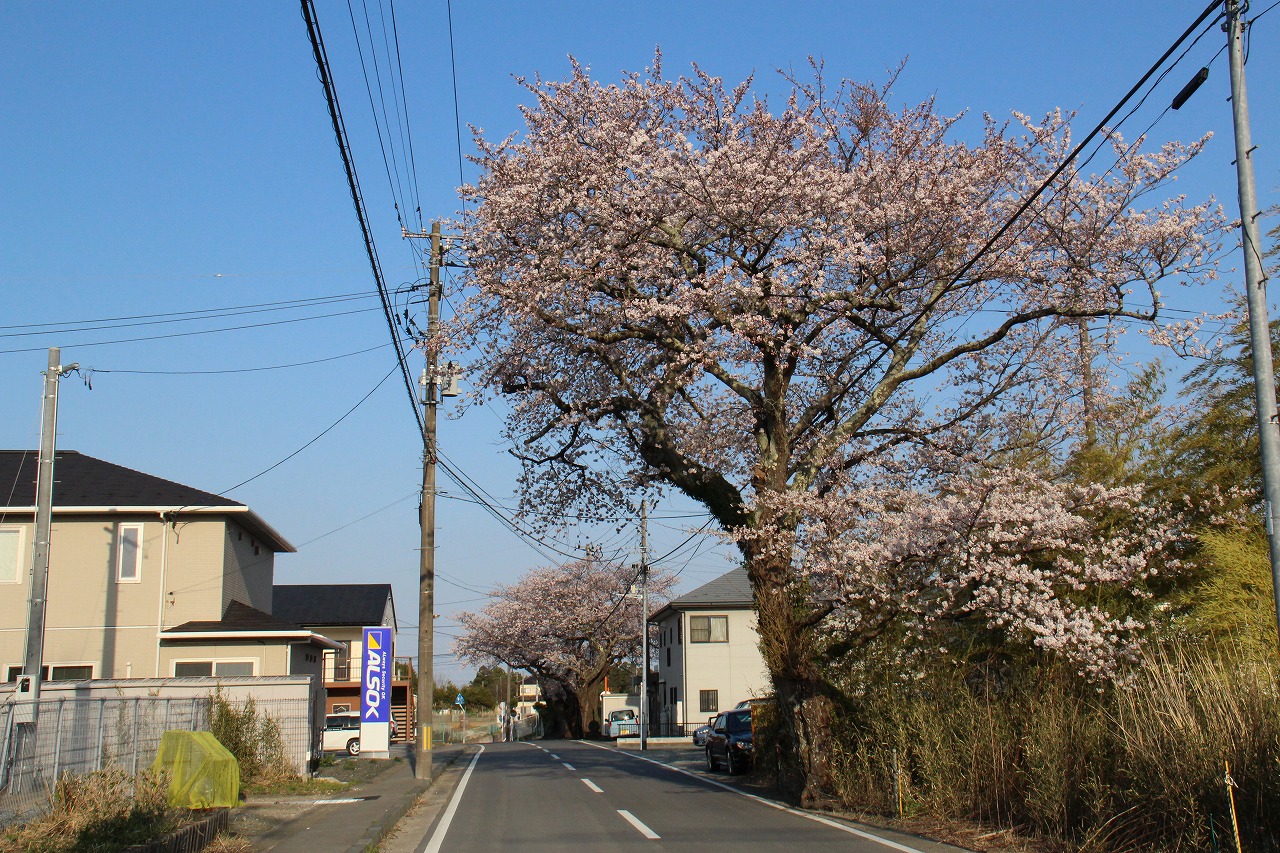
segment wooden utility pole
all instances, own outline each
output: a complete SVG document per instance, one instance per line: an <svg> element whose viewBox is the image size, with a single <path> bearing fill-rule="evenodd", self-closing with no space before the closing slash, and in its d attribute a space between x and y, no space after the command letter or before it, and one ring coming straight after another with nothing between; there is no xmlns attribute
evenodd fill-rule
<svg viewBox="0 0 1280 853"><path fill-rule="evenodd" d="M424 408L423 463L420 505L420 560L417 706L419 731L415 747L415 777L421 780L430 780L432 772L432 735L434 684L434 639L435 509L437 454L437 412L440 395L439 361L435 341L439 326L439 310L441 294L440 273L442 258L442 238L440 226L438 222L432 224L430 239L427 342L425 348L427 362L423 377L421 402ZM405 238L421 238L429 235L404 232Z"/></svg>

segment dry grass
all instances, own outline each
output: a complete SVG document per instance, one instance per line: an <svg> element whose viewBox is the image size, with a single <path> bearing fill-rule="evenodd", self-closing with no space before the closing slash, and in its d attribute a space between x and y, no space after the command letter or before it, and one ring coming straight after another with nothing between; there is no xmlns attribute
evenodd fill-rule
<svg viewBox="0 0 1280 853"><path fill-rule="evenodd" d="M1224 761L1230 761L1246 850L1280 851L1280 708L1276 704L1280 672L1236 650L1184 648L1152 650L1134 671L1130 684L1103 691L1051 674L995 691L976 689L956 677L935 673L913 684L864 685L837 732L836 793L847 808L891 816L896 815L895 777L902 792L903 814L895 823L919 821L945 826L983 825L996 850L1002 847L1004 830L1021 845L1040 838L1043 848L1080 853L1211 850L1210 819L1220 832L1231 821L1224 783ZM955 839L958 844L982 850L977 838Z"/></svg>
<svg viewBox="0 0 1280 853"><path fill-rule="evenodd" d="M166 801L168 783L163 774L142 773L135 777L118 767L83 775L66 774L57 782L49 814L25 824L8 827L0 838L0 853L109 853L130 845L150 841L177 827L182 814L169 808Z"/></svg>

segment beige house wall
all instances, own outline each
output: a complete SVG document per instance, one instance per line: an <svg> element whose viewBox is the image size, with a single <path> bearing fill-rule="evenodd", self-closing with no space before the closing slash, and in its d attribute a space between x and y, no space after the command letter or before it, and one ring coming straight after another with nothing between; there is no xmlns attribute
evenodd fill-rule
<svg viewBox="0 0 1280 853"><path fill-rule="evenodd" d="M222 613L231 601L235 600L267 613L272 612L272 588L274 572L274 551L233 521L224 524L225 536L223 559L226 581L222 587Z"/></svg>
<svg viewBox="0 0 1280 853"><path fill-rule="evenodd" d="M187 641L177 642L167 641L160 649L162 677L173 677L175 664L179 662L204 661L251 661L255 664L254 675L289 675L291 646L283 644L266 645L257 641L228 641Z"/></svg>
<svg viewBox="0 0 1280 853"><path fill-rule="evenodd" d="M192 620L219 620L232 597L269 612L273 553L246 533L230 534L228 528L239 529L220 518L181 522L175 528L164 524L158 515L122 513L87 516L55 514L52 529L43 658L48 666L92 665L94 678L164 677L170 674L169 659L157 655L159 627L171 627ZM33 522L23 520L22 570L17 583L0 583L0 678L24 662L31 576L29 569ZM119 581L117 559L121 525L142 524L141 568L137 580ZM289 660L283 657L261 672L286 673ZM260 555L252 555L253 544L258 544Z"/></svg>

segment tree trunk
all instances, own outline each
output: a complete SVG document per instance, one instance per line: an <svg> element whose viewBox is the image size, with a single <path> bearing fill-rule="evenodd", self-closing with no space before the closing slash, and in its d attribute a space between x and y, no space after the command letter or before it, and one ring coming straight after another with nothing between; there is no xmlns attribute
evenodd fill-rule
<svg viewBox="0 0 1280 853"><path fill-rule="evenodd" d="M747 555L747 568L753 585L761 650L773 684L775 702L759 710L762 736L756 747L758 761L775 771L777 784L783 795L807 808L829 805L834 798L832 772L833 743L830 724L833 710L817 658L813 627L807 623L810 611L788 588L790 564L776 554L763 555L756 551Z"/></svg>

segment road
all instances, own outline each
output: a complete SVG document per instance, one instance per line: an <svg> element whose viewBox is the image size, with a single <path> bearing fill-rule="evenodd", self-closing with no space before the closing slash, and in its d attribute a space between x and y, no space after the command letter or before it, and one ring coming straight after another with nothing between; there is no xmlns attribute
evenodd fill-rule
<svg viewBox="0 0 1280 853"><path fill-rule="evenodd" d="M662 849L709 851L844 851L850 853L933 853L957 848L881 832L787 809L744 793L713 777L662 764L633 753L586 742L490 743L470 760L446 808L415 838L398 840L426 853L515 849L522 851L629 851Z"/></svg>

